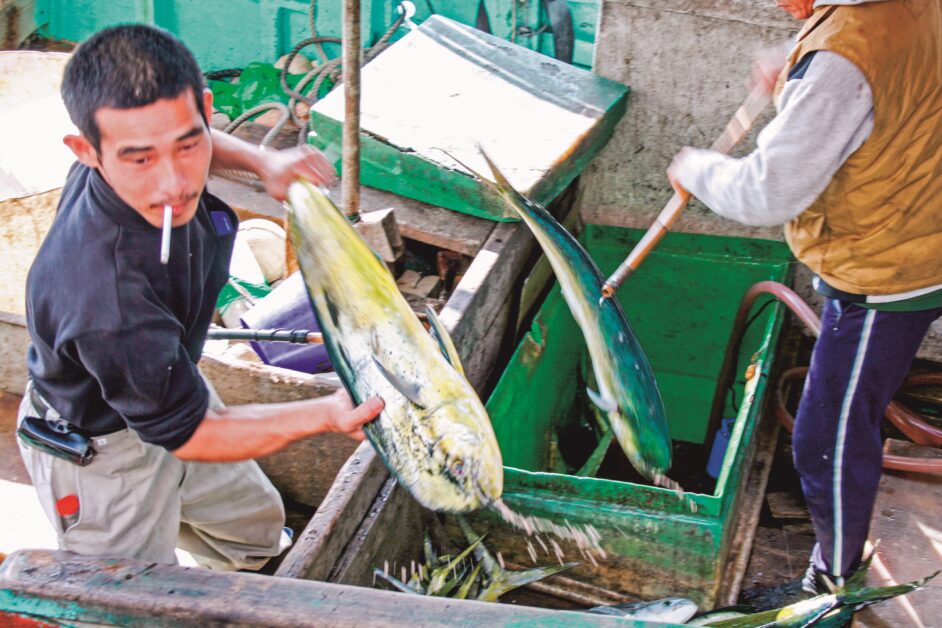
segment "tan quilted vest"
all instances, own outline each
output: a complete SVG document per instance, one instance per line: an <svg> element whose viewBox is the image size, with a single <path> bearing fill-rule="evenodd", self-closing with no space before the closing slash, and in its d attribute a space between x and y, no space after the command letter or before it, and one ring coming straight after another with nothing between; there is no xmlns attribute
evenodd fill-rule
<svg viewBox="0 0 942 628"><path fill-rule="evenodd" d="M872 295L895 294L942 283L942 9L940 0L890 0L854 6L821 7L807 20L784 72L814 50L831 50L850 60L868 79L874 101L874 126L872 134L838 171L827 188L808 209L786 226L786 238L796 257L834 287L850 293Z"/></svg>

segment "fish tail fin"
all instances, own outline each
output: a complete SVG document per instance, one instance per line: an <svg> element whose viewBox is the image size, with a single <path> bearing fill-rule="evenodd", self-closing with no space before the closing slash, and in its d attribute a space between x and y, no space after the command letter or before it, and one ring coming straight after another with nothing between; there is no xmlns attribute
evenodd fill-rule
<svg viewBox="0 0 942 628"><path fill-rule="evenodd" d="M542 217L549 214L543 207L531 201L513 187L494 162L484 150L482 146L478 146L479 151L491 170L494 180L494 184L499 192L507 198L511 199L515 202L510 203L518 213L522 213L523 208Z"/></svg>
<svg viewBox="0 0 942 628"><path fill-rule="evenodd" d="M417 594L417 592L406 584L393 576L387 574L382 570L378 569L374 569L374 576L384 581L401 591L406 593Z"/></svg>
<svg viewBox="0 0 942 628"><path fill-rule="evenodd" d="M544 579L548 577L577 566L579 562L568 562L561 565L553 565L514 572L504 571L487 587L487 600L495 601L508 592L515 589Z"/></svg>
<svg viewBox="0 0 942 628"><path fill-rule="evenodd" d="M846 581L842 588L847 591L854 591L865 587L866 576L875 553L875 545L868 556L862 560L860 564L855 571Z"/></svg>
<svg viewBox="0 0 942 628"><path fill-rule="evenodd" d="M445 149L439 148L436 150L439 150L466 170L473 176L489 187L495 188L496 186L495 182L485 177L480 173Z"/></svg>
<svg viewBox="0 0 942 628"><path fill-rule="evenodd" d="M845 591L837 594L840 602L846 605L866 604L870 604L874 603L909 593L919 589L939 574L941 570L924 578L907 583L883 587L866 587L851 591Z"/></svg>
<svg viewBox="0 0 942 628"><path fill-rule="evenodd" d="M491 170L496 184L502 191L511 191L516 192L509 182L493 161L482 147L478 145L478 149Z"/></svg>

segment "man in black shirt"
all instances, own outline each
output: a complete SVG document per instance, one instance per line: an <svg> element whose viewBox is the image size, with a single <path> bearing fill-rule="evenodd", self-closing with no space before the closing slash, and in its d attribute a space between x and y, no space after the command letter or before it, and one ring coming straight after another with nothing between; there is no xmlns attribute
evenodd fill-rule
<svg viewBox="0 0 942 628"><path fill-rule="evenodd" d="M63 139L79 159L67 177L57 216L31 268L27 282L27 318L31 339L28 360L30 380L20 413L20 422L31 416L56 429L89 439L97 455L83 467L22 442L21 451L45 510L58 533L60 547L81 553L117 555L173 563L175 545L191 551L201 563L214 568L257 568L283 548L284 510L279 495L252 459L275 452L289 443L318 433L340 432L362 440L361 427L382 411L382 400L373 399L354 409L345 391L315 400L224 408L197 367L218 294L227 279L237 220L232 210L205 190L210 167L256 172L274 198L283 199L290 181L301 176L321 185L333 176L329 162L310 148L270 153L208 128L213 94L204 88L199 68L189 51L166 31L135 24L106 29L79 46L65 70L61 95L80 133ZM160 261L161 228L165 205L173 209L168 263Z"/></svg>

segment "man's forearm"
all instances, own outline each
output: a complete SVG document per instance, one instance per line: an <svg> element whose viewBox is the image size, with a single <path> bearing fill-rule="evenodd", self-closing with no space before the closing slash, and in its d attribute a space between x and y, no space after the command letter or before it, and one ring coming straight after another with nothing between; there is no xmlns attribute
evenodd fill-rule
<svg viewBox="0 0 942 628"><path fill-rule="evenodd" d="M334 180L336 173L330 162L318 151L308 146L300 146L292 149L263 151L261 148L216 130L212 130L213 156L211 163L211 170L237 170L250 172L259 177L269 194L277 200L285 200L288 188L294 180L303 179L318 185L327 185Z"/></svg>
<svg viewBox="0 0 942 628"><path fill-rule="evenodd" d="M316 434L332 431L333 396L316 399L282 403L233 406L217 411L210 410L188 441L173 453L181 459L204 462L231 462L261 457L271 454L293 442Z"/></svg>
<svg viewBox="0 0 942 628"><path fill-rule="evenodd" d="M213 153L210 167L212 171L225 170L240 170L259 174L264 160L263 151L258 147L216 129L210 131L213 144Z"/></svg>

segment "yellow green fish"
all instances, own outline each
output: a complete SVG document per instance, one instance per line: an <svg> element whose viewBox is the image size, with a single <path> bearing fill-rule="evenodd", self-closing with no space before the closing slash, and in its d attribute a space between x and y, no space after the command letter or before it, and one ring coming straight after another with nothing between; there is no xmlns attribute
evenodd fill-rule
<svg viewBox="0 0 942 628"><path fill-rule="evenodd" d="M327 350L335 369L354 401L360 403L373 396L381 397L386 405L379 417L364 427L368 439L403 487L422 505L436 511L463 513L486 506L502 496L503 467L500 451L486 409L463 375L453 343L431 309L429 314L436 340L431 337L399 291L391 274L324 192L304 181L294 182L288 192L290 235Z"/></svg>

